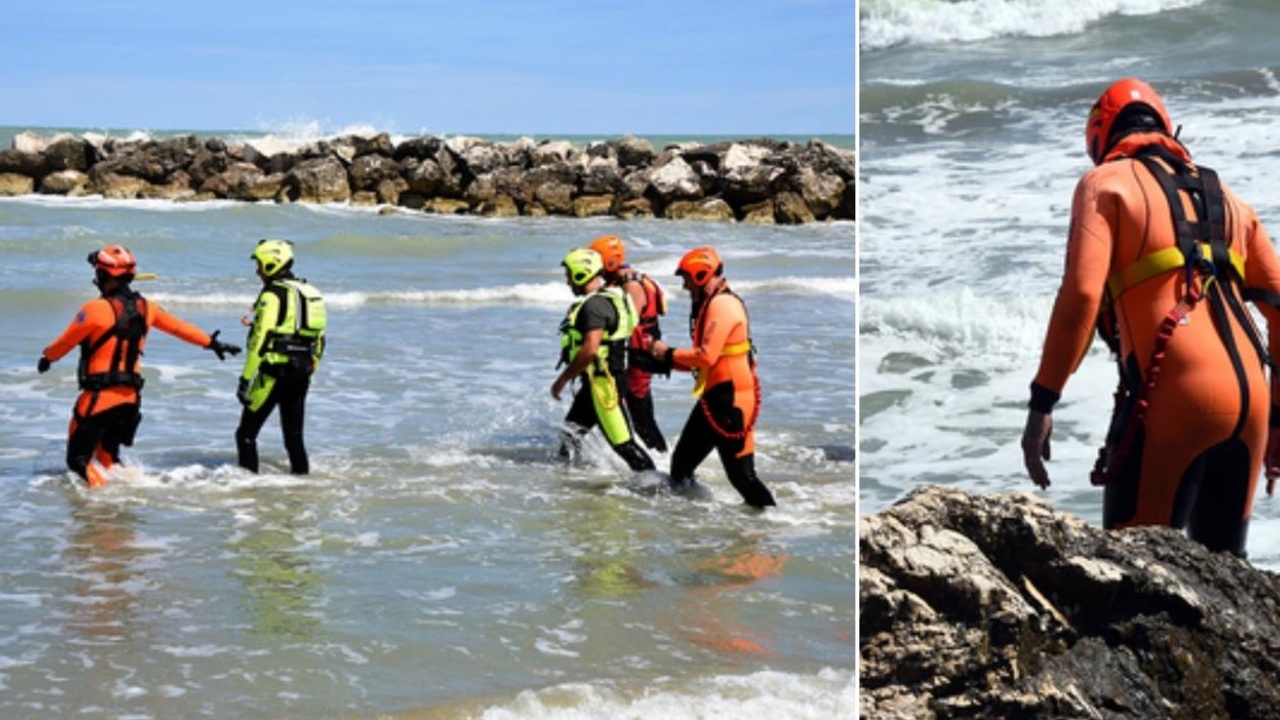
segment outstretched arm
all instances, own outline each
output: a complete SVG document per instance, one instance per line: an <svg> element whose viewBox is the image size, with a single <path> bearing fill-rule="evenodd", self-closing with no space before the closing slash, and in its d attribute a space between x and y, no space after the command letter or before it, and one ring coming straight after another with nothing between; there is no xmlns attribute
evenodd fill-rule
<svg viewBox="0 0 1280 720"><path fill-rule="evenodd" d="M218 341L219 330L211 336L195 326L169 313L158 305L153 305L149 313L149 319L153 326L178 338L212 351L216 354L219 360L224 360L226 354L236 355L240 352L240 347Z"/></svg>

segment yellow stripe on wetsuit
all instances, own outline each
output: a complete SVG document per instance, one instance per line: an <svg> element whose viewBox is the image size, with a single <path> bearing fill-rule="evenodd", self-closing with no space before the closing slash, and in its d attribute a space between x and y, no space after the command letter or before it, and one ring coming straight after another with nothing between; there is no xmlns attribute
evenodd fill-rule
<svg viewBox="0 0 1280 720"><path fill-rule="evenodd" d="M1169 247L1149 254L1135 261L1120 271L1111 275L1107 282L1108 297L1113 302L1129 289L1166 271L1185 266L1186 259L1178 247ZM1237 252L1229 250L1231 264L1240 279L1244 278L1244 260ZM1207 243L1199 243L1202 254L1206 257L1212 257L1211 246Z"/></svg>
<svg viewBox="0 0 1280 720"><path fill-rule="evenodd" d="M744 355L749 353L752 347L750 340L739 343L725 345L720 354L721 357L730 357ZM695 370L695 385L691 394L694 397L701 397L705 389L706 380L705 373L699 372Z"/></svg>

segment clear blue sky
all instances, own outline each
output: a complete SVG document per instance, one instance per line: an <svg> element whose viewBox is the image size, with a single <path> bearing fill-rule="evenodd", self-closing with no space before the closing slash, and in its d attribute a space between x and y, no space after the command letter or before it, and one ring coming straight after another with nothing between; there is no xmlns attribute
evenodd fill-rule
<svg viewBox="0 0 1280 720"><path fill-rule="evenodd" d="M328 133L359 124L395 133L638 134L764 135L854 133L856 0L428 0L205 2L178 0L16 0L2 10L0 125L166 130L274 130L311 121Z"/></svg>

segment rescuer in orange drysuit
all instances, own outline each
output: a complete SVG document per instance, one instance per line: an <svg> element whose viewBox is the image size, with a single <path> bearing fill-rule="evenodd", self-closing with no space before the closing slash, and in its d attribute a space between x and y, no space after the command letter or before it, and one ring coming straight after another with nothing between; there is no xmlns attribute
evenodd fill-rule
<svg viewBox="0 0 1280 720"><path fill-rule="evenodd" d="M1112 426L1092 477L1094 484L1104 485L1103 523L1107 529L1156 524L1178 528L1211 549L1243 555L1255 488L1266 457L1269 495L1280 472L1280 428L1268 429L1268 417L1279 420L1277 389L1269 388L1265 367L1275 359L1266 348L1280 349L1280 261L1254 210L1226 187L1211 169L1195 165L1177 138L1162 100L1145 82L1126 78L1109 87L1091 109L1086 129L1087 152L1097 166L1082 177L1075 191L1065 267L1034 382L1022 444L1026 469L1035 484L1047 488L1051 410L1088 347L1095 328L1118 357L1121 379ZM1268 323L1268 339L1261 338L1243 302L1253 300Z"/></svg>
<svg viewBox="0 0 1280 720"><path fill-rule="evenodd" d="M676 275L681 277L692 301L690 328L693 348L675 349L660 340L653 342L651 353L665 367L694 372L696 403L687 420L672 454L670 476L677 487L693 482L695 469L713 449L717 450L729 480L747 504L759 508L776 505L773 495L757 476L754 465L754 427L759 411L760 391L746 308L741 298L731 291L723 273L723 262L712 247L698 247L686 253L679 263Z"/></svg>
<svg viewBox="0 0 1280 720"><path fill-rule="evenodd" d="M88 261L95 269L95 281L102 295L85 303L63 333L44 350L36 366L41 374L78 345L82 351L77 373L80 391L69 426L66 465L94 488L106 485L103 472L119 461L119 446L131 446L140 420L140 391L144 382L141 372L141 359L150 327L154 327L197 346L213 351L219 359L239 353L239 347L217 341L218 331L211 336L146 299L129 286L136 274L136 259L126 247L114 244L89 254Z"/></svg>

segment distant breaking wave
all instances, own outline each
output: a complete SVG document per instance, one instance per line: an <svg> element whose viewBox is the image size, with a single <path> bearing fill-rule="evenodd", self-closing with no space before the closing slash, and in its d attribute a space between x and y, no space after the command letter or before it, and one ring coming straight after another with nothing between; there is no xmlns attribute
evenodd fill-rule
<svg viewBox="0 0 1280 720"><path fill-rule="evenodd" d="M1148 15L1205 4L1206 0L1076 0L1070 3L1059 0L860 0L860 45L863 50L876 50L902 45L980 41L1000 37L1050 37L1081 33L1092 23L1112 15Z"/></svg>
<svg viewBox="0 0 1280 720"><path fill-rule="evenodd" d="M574 300L563 282L539 284L531 283L469 289L411 290L373 292L325 292L325 300L329 309L348 309L366 306L478 306L501 305L534 306L564 308ZM770 280L735 280L732 287L744 292L773 291L825 295L852 302L856 297L856 279L838 277L816 278L784 277ZM236 307L251 308L257 296L244 293L210 293L192 294L157 291L147 292L146 296L166 306L179 307Z"/></svg>

